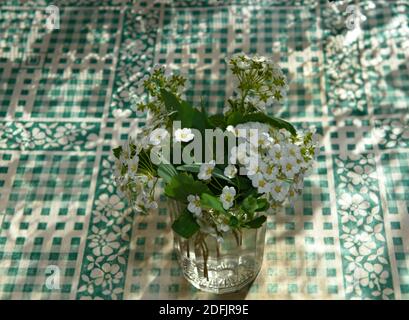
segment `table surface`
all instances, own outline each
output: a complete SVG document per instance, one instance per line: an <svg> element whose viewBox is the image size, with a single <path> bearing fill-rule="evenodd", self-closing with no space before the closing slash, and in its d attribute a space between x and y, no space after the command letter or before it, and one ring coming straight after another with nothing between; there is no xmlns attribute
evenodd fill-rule
<svg viewBox="0 0 409 320"><path fill-rule="evenodd" d="M358 1L362 19L359 28L347 29L351 16L338 0L338 7L325 1L231 0L161 1L93 0L73 1L28 1L6 0L1 3L0 19L0 299L161 299L171 298L202 299L218 297L197 291L184 280L172 250L172 240L165 198L161 197L159 208L147 217L136 216L116 193L112 173L111 148L126 140L129 133L144 125L144 118L131 113L132 97L139 81L156 62L188 75L190 86L186 96L197 103L203 95L209 112L221 111L224 99L232 92L224 58L238 51L271 55L279 62L292 82L286 104L274 107L273 113L292 121L299 127L316 126L322 146L314 173L306 182L303 196L268 220L264 261L259 276L249 289L228 297L257 299L409 299L409 25L409 1ZM45 7L50 2L60 8L60 30L47 31ZM53 287L47 286L47 280L58 278Z"/></svg>

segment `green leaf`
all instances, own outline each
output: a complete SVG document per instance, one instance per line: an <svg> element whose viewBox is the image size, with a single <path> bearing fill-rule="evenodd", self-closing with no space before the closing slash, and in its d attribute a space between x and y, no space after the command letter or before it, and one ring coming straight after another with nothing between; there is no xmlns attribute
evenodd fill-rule
<svg viewBox="0 0 409 320"><path fill-rule="evenodd" d="M203 133L207 126L207 118L205 114L196 109L191 106L188 102L184 101L179 102L178 98L172 93L164 89L161 89L161 95L164 101L166 108L169 112L177 111L172 120L180 120L182 128L193 128L197 129Z"/></svg>
<svg viewBox="0 0 409 320"><path fill-rule="evenodd" d="M122 146L118 146L118 147L113 149L113 153L116 158L119 159L120 157L120 155L122 151Z"/></svg>
<svg viewBox="0 0 409 320"><path fill-rule="evenodd" d="M196 173L200 172L200 165L198 164L191 164L189 165L182 165L177 167L176 169L181 171L185 171L189 172Z"/></svg>
<svg viewBox="0 0 409 320"><path fill-rule="evenodd" d="M178 111L181 109L181 105L177 97L172 93L171 92L164 89L162 89L160 90L162 98L165 104L166 109L170 112L173 111Z"/></svg>
<svg viewBox="0 0 409 320"><path fill-rule="evenodd" d="M241 123L245 122L243 114L237 111L235 111L228 117L227 121L227 125L232 125L234 126Z"/></svg>
<svg viewBox="0 0 409 320"><path fill-rule="evenodd" d="M203 135L206 128L210 127L207 122L208 122L206 115L197 109L191 106L188 102L184 101L178 102L176 97L173 95L174 99L171 99L173 102L168 101L170 106L176 106L170 111L177 111L172 118L175 121L180 120L182 128L194 128L200 131Z"/></svg>
<svg viewBox="0 0 409 320"><path fill-rule="evenodd" d="M247 192L246 192L246 196L247 196L254 193L255 194L257 194L256 190L254 189L250 180L246 177L239 175L237 175L236 178L238 182L237 181L237 186L241 188L239 189L242 191L249 191Z"/></svg>
<svg viewBox="0 0 409 320"><path fill-rule="evenodd" d="M248 228L258 228L262 226L262 225L266 220L267 219L265 215L262 215L246 223L244 226Z"/></svg>
<svg viewBox="0 0 409 320"><path fill-rule="evenodd" d="M182 128L192 128L195 109L186 102L182 100L181 106L178 112L175 116L174 120L180 120Z"/></svg>
<svg viewBox="0 0 409 320"><path fill-rule="evenodd" d="M165 188L165 194L169 197L180 201L187 202L187 195L200 195L205 192L209 193L210 191L206 184L200 181L195 181L192 176L185 173L179 173L172 177L170 181Z"/></svg>
<svg viewBox="0 0 409 320"><path fill-rule="evenodd" d="M256 211L258 212L267 210L269 208L269 204L267 200L263 198L259 199L257 199L257 207Z"/></svg>
<svg viewBox="0 0 409 320"><path fill-rule="evenodd" d="M216 167L215 167L212 173L212 175L213 177L221 179L226 181L230 183L231 184L236 186L236 183L231 180L231 179L225 176L223 171L220 169Z"/></svg>
<svg viewBox="0 0 409 320"><path fill-rule="evenodd" d="M210 123L208 115L205 107L203 103L203 100L201 104L201 109L200 109L202 116L203 114L203 118L205 121L205 127L208 128L212 128L212 124Z"/></svg>
<svg viewBox="0 0 409 320"><path fill-rule="evenodd" d="M233 227L237 227L239 224L239 220L236 218L238 217L236 217L232 215L233 216L230 216L229 222L229 226L235 228Z"/></svg>
<svg viewBox="0 0 409 320"><path fill-rule="evenodd" d="M192 214L186 209L185 209L179 217L174 221L172 225L172 229L179 235L187 239L194 235L200 228Z"/></svg>
<svg viewBox="0 0 409 320"><path fill-rule="evenodd" d="M269 124L274 127L280 129L284 128L289 131L292 135L296 135L296 131L292 124L282 119L274 117L269 116L260 112L243 115L237 111L230 115L226 124L235 126L235 125L248 122L259 122Z"/></svg>
<svg viewBox="0 0 409 320"><path fill-rule="evenodd" d="M189 165L182 165L177 167L177 170L190 172L195 173L199 173L200 171L200 165L198 164L193 164ZM216 167L215 167L212 173L212 176L216 178L222 179L230 183L231 184L236 186L236 183L232 181L232 180L225 176L222 170Z"/></svg>
<svg viewBox="0 0 409 320"><path fill-rule="evenodd" d="M257 207L257 202L256 198L255 198L251 195L249 196L243 200L242 206L243 210L244 210L248 213L254 213L256 210L258 206Z"/></svg>
<svg viewBox="0 0 409 320"><path fill-rule="evenodd" d="M201 196L201 204L204 208L209 209L213 209L219 212L226 213L225 209L224 209L222 204L219 198L209 194L205 193L204 192Z"/></svg>
<svg viewBox="0 0 409 320"><path fill-rule="evenodd" d="M157 172L159 176L160 177L167 183L169 183L174 176L178 174L178 173L172 164L165 164L163 163L159 165L158 168Z"/></svg>
<svg viewBox="0 0 409 320"><path fill-rule="evenodd" d="M155 176L157 175L157 165L152 162L150 158L150 154L145 150L141 150L139 154L139 160L140 158L139 164L139 168L145 167L145 169ZM144 163L144 165L141 164Z"/></svg>
<svg viewBox="0 0 409 320"><path fill-rule="evenodd" d="M224 130L227 126L225 118L222 114L216 114L209 117L209 123L215 128L220 128Z"/></svg>

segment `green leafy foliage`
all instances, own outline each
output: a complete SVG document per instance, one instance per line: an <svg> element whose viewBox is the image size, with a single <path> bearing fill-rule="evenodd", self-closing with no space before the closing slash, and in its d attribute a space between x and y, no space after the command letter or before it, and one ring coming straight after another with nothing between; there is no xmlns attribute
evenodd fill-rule
<svg viewBox="0 0 409 320"><path fill-rule="evenodd" d="M200 171L200 165L198 164L192 164L188 165L182 165L177 167L177 170L189 172L194 173L199 173ZM226 181L233 185L236 185L236 183L224 175L222 170L216 167L213 170L212 175L213 177L221 179Z"/></svg>
<svg viewBox="0 0 409 320"><path fill-rule="evenodd" d="M194 235L200 228L192 214L186 209L185 209L173 223L172 225L172 229L179 235L187 239Z"/></svg>
<svg viewBox="0 0 409 320"><path fill-rule="evenodd" d="M165 194L169 197L186 203L188 195L200 195L203 193L210 193L210 191L206 184L200 181L195 181L192 176L185 173L179 173L173 176L168 183L165 188Z"/></svg>
<svg viewBox="0 0 409 320"><path fill-rule="evenodd" d="M150 154L149 152L145 150L141 150L139 154L139 159L140 159L139 163L139 167L138 171L145 170L143 171L149 172L153 175L156 176L157 174L157 165L156 165L151 161Z"/></svg>
<svg viewBox="0 0 409 320"><path fill-rule="evenodd" d="M229 221L229 226L233 228L237 228L239 225L239 221L236 216L231 215Z"/></svg>
<svg viewBox="0 0 409 320"><path fill-rule="evenodd" d="M212 176L216 178L218 178L224 180L233 185L236 185L236 183L232 180L224 175L223 171L220 169L216 167L215 167L212 173Z"/></svg>
<svg viewBox="0 0 409 320"><path fill-rule="evenodd" d="M201 204L204 208L209 209L213 209L217 211L222 213L226 213L225 209L224 209L222 204L219 198L214 196L207 193L203 193L201 196Z"/></svg>
<svg viewBox="0 0 409 320"><path fill-rule="evenodd" d="M263 198L259 199L257 199L257 207L256 211L259 212L267 210L269 208L269 204L267 200Z"/></svg>
<svg viewBox="0 0 409 320"><path fill-rule="evenodd" d="M198 164L191 164L189 165L182 165L177 167L176 169L182 171L190 172L193 173L199 173L200 171L200 165Z"/></svg>
<svg viewBox="0 0 409 320"><path fill-rule="evenodd" d="M181 107L181 105L179 101L175 95L169 91L165 90L166 89L161 89L160 92L161 92L161 96L164 102L166 108L168 112L176 111L180 111Z"/></svg>
<svg viewBox="0 0 409 320"><path fill-rule="evenodd" d="M250 195L243 200L242 205L242 209L246 211L248 213L254 213L257 209L257 199Z"/></svg>
<svg viewBox="0 0 409 320"><path fill-rule="evenodd" d="M182 100L181 103L178 99L174 94L166 90L162 89L161 93L166 107L169 112L177 111L171 119L175 121L180 121L182 128L194 128L198 130L203 133L205 129L209 127L207 118L206 114L193 107L187 102Z"/></svg>
<svg viewBox="0 0 409 320"><path fill-rule="evenodd" d="M169 183L174 176L178 174L177 170L176 170L172 164L165 164L163 163L158 166L158 170L157 170L159 177L160 177L167 183Z"/></svg>
<svg viewBox="0 0 409 320"><path fill-rule="evenodd" d="M113 153L116 158L119 159L122 151L122 146L118 146L118 147L113 149Z"/></svg>
<svg viewBox="0 0 409 320"><path fill-rule="evenodd" d="M209 117L209 123L215 128L219 128L223 130L227 127L227 123L225 118L224 115L220 114L216 114Z"/></svg>
<svg viewBox="0 0 409 320"><path fill-rule="evenodd" d="M260 228L265 221L266 221L267 217L264 215L262 215L250 221L245 224L244 227L249 228Z"/></svg>

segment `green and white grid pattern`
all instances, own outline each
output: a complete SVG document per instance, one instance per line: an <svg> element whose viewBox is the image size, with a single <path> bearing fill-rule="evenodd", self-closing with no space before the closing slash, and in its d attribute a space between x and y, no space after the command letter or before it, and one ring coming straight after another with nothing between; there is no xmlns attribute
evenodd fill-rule
<svg viewBox="0 0 409 320"><path fill-rule="evenodd" d="M116 193L113 178L111 148L126 140L128 135L144 125L144 117L131 112L131 96L137 89L138 81L157 63L165 64L171 69L186 75L189 80L188 99L199 104L202 96L210 114L222 110L224 101L232 93L232 81L223 59L238 51L272 56L280 63L291 82L287 102L270 111L294 122L299 127L316 127L322 146L313 175L305 182L304 194L291 206L269 218L263 268L250 290L227 297L254 299L409 299L409 1L345 1L337 6L324 0L199 0L149 1L127 0L39 1L5 0L0 6L0 299L182 299L204 299L217 297L195 290L184 280L172 249L172 239L165 197L161 197L159 208L147 217L136 216ZM364 17L360 29L348 30L345 25L348 15L345 10L348 4L356 4ZM51 3L60 7L60 30L47 31L45 7ZM51 290L45 285L49 265L60 269L60 288Z"/></svg>

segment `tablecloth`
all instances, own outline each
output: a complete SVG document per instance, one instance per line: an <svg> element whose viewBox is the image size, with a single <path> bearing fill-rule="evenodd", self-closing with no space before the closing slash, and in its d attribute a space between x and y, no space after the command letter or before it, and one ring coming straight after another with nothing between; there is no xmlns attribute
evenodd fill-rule
<svg viewBox="0 0 409 320"><path fill-rule="evenodd" d="M202 96L209 113L220 112L233 87L224 59L237 52L272 56L283 68L291 83L287 101L269 112L293 122L299 127L316 127L322 147L313 174L306 180L303 196L268 219L264 260L261 272L249 289L226 297L244 299L409 299L409 24L409 1L213 0L138 1L124 0L33 1L4 0L0 9L0 299L193 299L224 298L196 290L185 281L172 250L172 238L165 198L161 195L159 208L146 217L136 215L116 193L113 177L111 150L144 125L145 117L131 111L139 81L158 63L183 74L190 80L186 98L197 104ZM51 3L59 8L60 28L49 30L47 7Z"/></svg>

